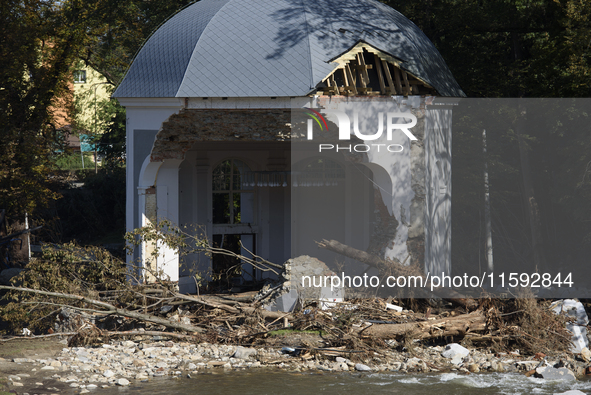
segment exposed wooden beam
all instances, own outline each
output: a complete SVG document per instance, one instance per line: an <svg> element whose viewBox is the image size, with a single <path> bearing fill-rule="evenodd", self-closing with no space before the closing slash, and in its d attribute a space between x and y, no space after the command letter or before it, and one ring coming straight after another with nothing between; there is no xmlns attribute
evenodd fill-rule
<svg viewBox="0 0 591 395"><path fill-rule="evenodd" d="M403 94L403 92L400 74L400 70L396 67L394 65L393 69L394 69L396 84L397 89L399 93L399 94Z"/></svg>
<svg viewBox="0 0 591 395"><path fill-rule="evenodd" d="M407 96L411 94L411 89L409 84L408 77L406 72L401 70L402 77L404 82L405 94Z"/></svg>
<svg viewBox="0 0 591 395"><path fill-rule="evenodd" d="M374 54L374 58L376 66L376 71L377 73L380 86L380 92L385 95L387 93L383 75L381 65L380 67L381 60L377 54Z"/></svg>
<svg viewBox="0 0 591 395"><path fill-rule="evenodd" d="M367 71L369 67L365 62L363 54L363 52L361 52L357 54L357 60L361 70L360 71L360 75L363 88L364 87L366 87L369 83L369 75Z"/></svg>
<svg viewBox="0 0 591 395"><path fill-rule="evenodd" d="M397 90L395 88L393 80L392 82L392 77L387 62L383 60L381 60L385 75L386 75L388 81L390 92L390 94L395 95L397 94Z"/></svg>
<svg viewBox="0 0 591 395"><path fill-rule="evenodd" d="M346 73L350 83L348 86L349 87L351 92L356 95L358 93L357 91L355 78L354 77L348 64L345 67Z"/></svg>

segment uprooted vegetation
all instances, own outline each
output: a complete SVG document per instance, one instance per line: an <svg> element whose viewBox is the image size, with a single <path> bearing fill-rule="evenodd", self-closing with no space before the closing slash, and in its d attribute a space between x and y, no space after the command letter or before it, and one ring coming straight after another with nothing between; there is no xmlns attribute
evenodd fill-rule
<svg viewBox="0 0 591 395"><path fill-rule="evenodd" d="M162 282L146 285L131 285L125 264L98 247L81 248L71 244L45 250L42 258L32 261L16 280L14 287L5 287L1 317L5 335L22 333L23 328L42 334L63 332L73 335L70 344L88 344L105 341L113 337L140 335L160 335L220 343L260 345L276 342L277 330L283 330L293 334L303 334L300 346L311 350L319 348L369 350L382 348L410 346L416 340L435 342L461 341L477 346L489 347L497 351L519 348L524 353L542 352L549 355L568 351L571 336L565 328L565 317L555 315L548 307L548 302L526 297L508 300L484 299L471 311L450 301L422 299L400 300L373 298L349 300L324 309L322 303L312 300L305 301L297 310L290 313L268 311L262 306L264 298L255 291L238 294L183 295L177 292L173 284ZM414 310L395 311L387 308L387 302L401 305Z"/></svg>
<svg viewBox="0 0 591 395"><path fill-rule="evenodd" d="M138 278L138 271L99 247L80 247L72 244L44 248L42 257L32 260L24 271L13 280L13 286L0 286L3 293L0 326L6 328L3 335L22 334L25 328L39 335L66 333L72 336L69 343L83 345L106 341L114 336L155 335L229 344L260 345L276 342L278 334L296 334L301 347L313 350L319 348L367 350L396 347L409 349L417 341L436 343L454 341L504 351L519 347L522 353L542 352L548 355L569 351L571 334L565 328L566 316L554 314L549 308L549 302L535 299L525 291L515 299L471 299L458 294L453 298L394 299L371 296L328 305L318 300L301 300L293 312L269 311L264 307L271 292L255 291L233 294L227 293L188 295L179 293L174 283L158 280L163 276L151 272L152 283L145 284L145 278ZM187 253L203 251L209 254L237 255L232 252L212 247L205 241L164 223L164 228L151 227L138 230L127 237L138 245L140 241L153 243L161 236L167 244ZM324 245L384 270L398 270L398 262L378 261L335 241L323 241ZM254 257L239 256L238 262L248 260L260 269L281 273L283 266ZM391 310L392 304L406 307L403 311Z"/></svg>

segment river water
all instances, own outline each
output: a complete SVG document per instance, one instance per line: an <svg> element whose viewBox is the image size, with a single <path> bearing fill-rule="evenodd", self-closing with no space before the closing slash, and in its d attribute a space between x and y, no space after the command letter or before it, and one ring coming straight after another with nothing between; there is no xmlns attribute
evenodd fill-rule
<svg viewBox="0 0 591 395"><path fill-rule="evenodd" d="M409 395L476 394L480 395L493 394L553 394L575 389L591 395L591 381L579 381L571 383L559 382L549 382L542 379L529 378L517 373L498 373L465 375L454 373L412 375L393 373L290 373L282 371L259 370L221 373L209 372L176 379L168 378L158 378L129 387L112 388L100 391L101 394L148 394L152 395L189 394L234 394L247 395L324 393L329 394L400 394Z"/></svg>

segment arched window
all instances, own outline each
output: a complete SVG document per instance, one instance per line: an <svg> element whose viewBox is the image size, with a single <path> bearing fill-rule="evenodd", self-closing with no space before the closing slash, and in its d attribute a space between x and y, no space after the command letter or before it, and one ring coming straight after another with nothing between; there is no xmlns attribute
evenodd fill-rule
<svg viewBox="0 0 591 395"><path fill-rule="evenodd" d="M242 161L235 159L228 159L219 164L213 171L212 189L213 195L213 224L252 224L254 221L254 186L246 182L246 174L250 172L250 168Z"/></svg>

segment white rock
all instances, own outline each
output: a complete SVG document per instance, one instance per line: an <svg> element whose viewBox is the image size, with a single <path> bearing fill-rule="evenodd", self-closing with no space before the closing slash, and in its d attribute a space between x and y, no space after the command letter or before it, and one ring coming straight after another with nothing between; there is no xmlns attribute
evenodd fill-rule
<svg viewBox="0 0 591 395"><path fill-rule="evenodd" d="M115 381L116 385L121 386L128 386L130 384L129 380L128 380L124 378L121 378Z"/></svg>
<svg viewBox="0 0 591 395"><path fill-rule="evenodd" d="M55 370L55 367L51 366L45 366L40 369L41 370Z"/></svg>
<svg viewBox="0 0 591 395"><path fill-rule="evenodd" d="M554 393L554 395L585 395L585 393L579 390L571 390L561 393Z"/></svg>
<svg viewBox="0 0 591 395"><path fill-rule="evenodd" d="M110 370L106 370L103 374L104 377L109 378L113 377L115 374L114 372Z"/></svg>
<svg viewBox="0 0 591 395"><path fill-rule="evenodd" d="M232 356L233 358L242 359L247 359L251 356L257 354L257 350L252 348L248 348L240 346L239 345L236 349L236 350Z"/></svg>
<svg viewBox="0 0 591 395"><path fill-rule="evenodd" d="M463 358L469 355L470 351L464 347L459 344L455 343L449 343L445 348L445 350L440 354L444 357L450 359L453 364L458 365L461 363Z"/></svg>
<svg viewBox="0 0 591 395"><path fill-rule="evenodd" d="M548 366L544 366L536 369L536 374L547 380L556 381L554 380L567 381L576 381L576 378L573 372L566 368L556 368Z"/></svg>
<svg viewBox="0 0 591 395"><path fill-rule="evenodd" d="M355 365L355 369L358 371L370 371L372 370L369 366L359 363Z"/></svg>

